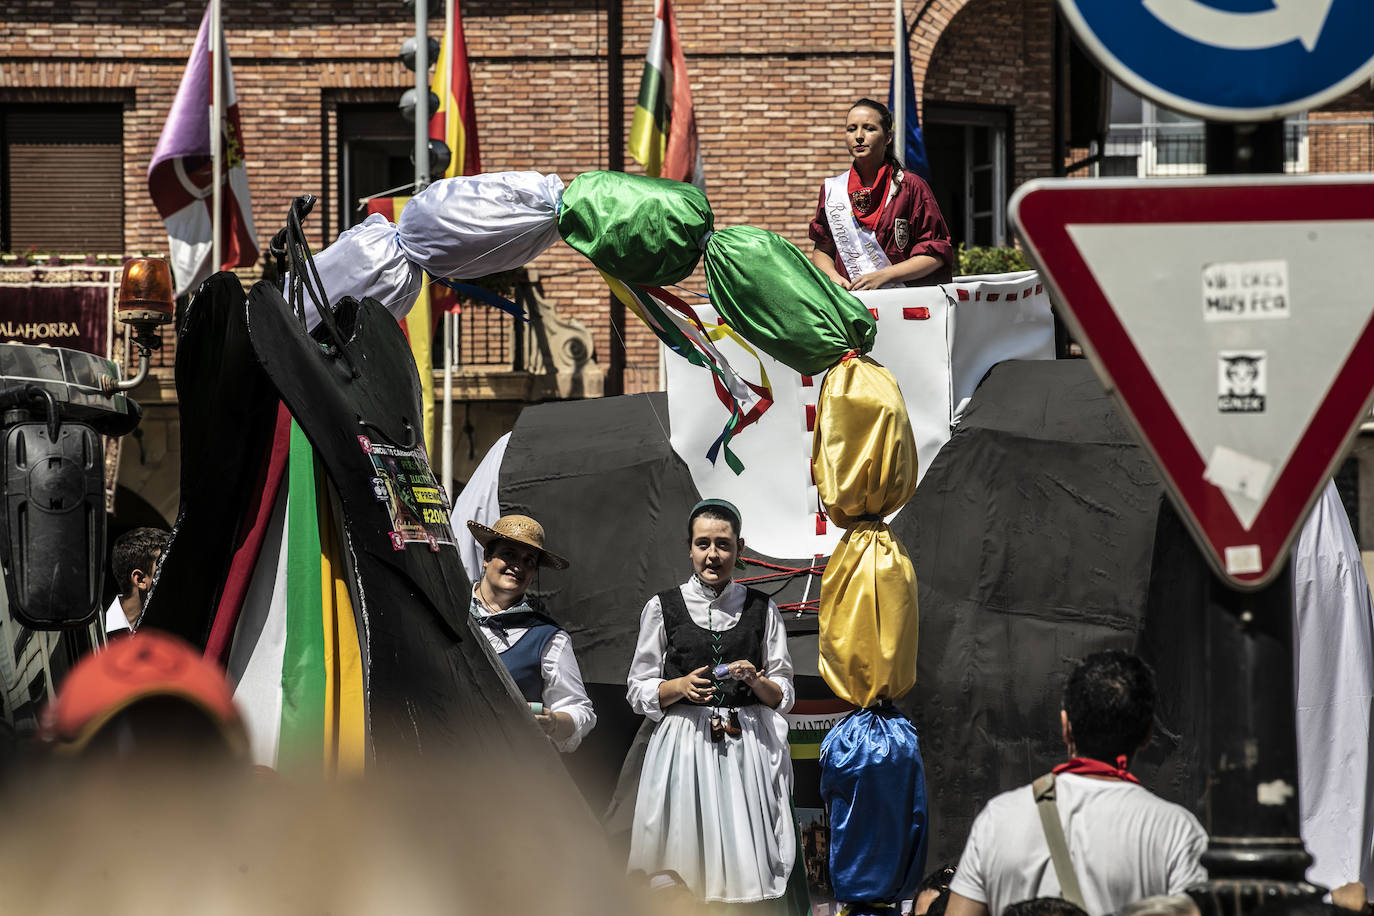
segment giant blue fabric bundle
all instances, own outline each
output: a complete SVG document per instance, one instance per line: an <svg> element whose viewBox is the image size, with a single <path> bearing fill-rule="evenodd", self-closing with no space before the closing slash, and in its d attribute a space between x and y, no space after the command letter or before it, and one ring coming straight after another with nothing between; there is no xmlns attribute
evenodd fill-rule
<svg viewBox="0 0 1374 916"><path fill-rule="evenodd" d="M821 798L827 809L830 826L830 872L836 900L847 902L894 903L914 896L925 870L928 840L927 800L922 759L915 726L888 701L851 713L827 735L820 750Z"/></svg>

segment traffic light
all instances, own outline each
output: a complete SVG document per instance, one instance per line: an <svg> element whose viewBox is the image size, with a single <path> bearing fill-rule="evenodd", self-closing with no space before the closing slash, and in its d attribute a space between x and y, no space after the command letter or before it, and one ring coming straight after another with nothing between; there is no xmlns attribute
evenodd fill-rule
<svg viewBox="0 0 1374 916"><path fill-rule="evenodd" d="M399 101L399 109L401 114L407 122L414 123L416 116L416 89L412 88L404 92ZM423 118L427 122L438 109L439 103L439 97L430 90L427 94L427 107L423 114Z"/></svg>
<svg viewBox="0 0 1374 916"><path fill-rule="evenodd" d="M431 138L428 142L429 164L429 174L433 176L442 176L447 169L451 159L451 153L448 146L442 141ZM412 151L410 159L414 163L414 155Z"/></svg>
<svg viewBox="0 0 1374 916"><path fill-rule="evenodd" d="M416 37L412 36L406 39L402 44L399 55L407 69L414 71L417 45ZM438 40L432 37L427 37L427 49L426 60L432 67L437 59L440 49L440 44Z"/></svg>
<svg viewBox="0 0 1374 916"><path fill-rule="evenodd" d="M414 161L426 138L423 134L440 105L440 99L428 86L429 81L417 73L416 85L406 90L399 99L398 108L405 121L416 124L416 148L411 154L412 163L417 167L416 188L424 187L430 175L443 175L453 156L446 144L439 140L428 139L427 168ZM425 75L435 65L441 49L440 42L426 34L424 9L416 10L416 0L402 0L403 5L416 14L416 35L407 38L401 45L398 55L408 70L416 71L423 57L421 69ZM427 0L429 16L437 15L442 9L442 0ZM419 42L423 34L425 43L422 47Z"/></svg>

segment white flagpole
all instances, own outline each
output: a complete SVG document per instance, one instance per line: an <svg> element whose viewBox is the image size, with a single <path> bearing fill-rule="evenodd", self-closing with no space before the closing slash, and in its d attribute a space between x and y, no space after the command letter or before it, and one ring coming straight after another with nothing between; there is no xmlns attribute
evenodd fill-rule
<svg viewBox="0 0 1374 916"><path fill-rule="evenodd" d="M453 430L453 364L454 358L453 335L453 313L446 309L443 316L444 345L443 350L444 365L442 422L441 471L444 485L451 505L454 496L452 480L453 444L452 436Z"/></svg>
<svg viewBox="0 0 1374 916"><path fill-rule="evenodd" d="M223 179L223 130L225 111L224 88L224 63L223 58L224 42L221 18L221 0L211 0L211 18L210 41L212 76L212 98L210 135L212 163L212 256L211 273L218 272L223 267L222 250Z"/></svg>
<svg viewBox="0 0 1374 916"><path fill-rule="evenodd" d="M905 144L906 140L905 123L906 118L905 105L905 82L907 75L902 73L903 47L906 40L906 31L903 7L903 0L894 0L894 10L893 75L892 79L893 95L893 116L894 148L892 152L899 159L904 160L906 153Z"/></svg>

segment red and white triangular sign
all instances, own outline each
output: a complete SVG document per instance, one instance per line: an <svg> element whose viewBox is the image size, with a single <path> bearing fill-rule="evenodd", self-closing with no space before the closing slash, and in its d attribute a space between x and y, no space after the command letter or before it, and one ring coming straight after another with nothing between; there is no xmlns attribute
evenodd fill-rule
<svg viewBox="0 0 1374 916"><path fill-rule="evenodd" d="M1374 379L1374 179L1246 177L1179 180L1036 180L1021 187L1010 201L1013 219L1106 387L1115 394L1156 459L1176 504L1217 571L1241 588L1262 587L1281 569L1294 536L1370 406Z"/></svg>

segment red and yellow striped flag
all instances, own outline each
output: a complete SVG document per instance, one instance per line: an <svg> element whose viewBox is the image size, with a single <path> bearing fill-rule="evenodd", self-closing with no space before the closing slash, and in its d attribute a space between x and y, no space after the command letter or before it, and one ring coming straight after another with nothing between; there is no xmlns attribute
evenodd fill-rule
<svg viewBox="0 0 1374 916"><path fill-rule="evenodd" d="M451 153L449 165L442 177L479 174L481 170L473 94L461 17L460 0L448 0L443 39L431 88L440 101L438 109L430 121L430 138L444 141Z"/></svg>
<svg viewBox="0 0 1374 916"><path fill-rule="evenodd" d="M647 175L704 185L700 148L684 54L675 24L670 0L660 0L633 118L629 142L630 155L644 167Z"/></svg>

